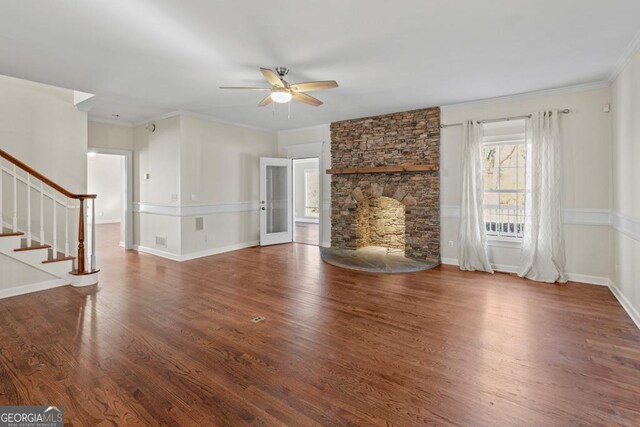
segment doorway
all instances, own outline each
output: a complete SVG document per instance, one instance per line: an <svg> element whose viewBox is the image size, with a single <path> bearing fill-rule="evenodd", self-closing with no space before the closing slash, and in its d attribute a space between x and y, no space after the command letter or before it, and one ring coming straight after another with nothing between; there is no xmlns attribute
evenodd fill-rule
<svg viewBox="0 0 640 427"><path fill-rule="evenodd" d="M95 209L88 210L87 223L96 225L96 242L99 246L120 247L124 249L131 249L133 244L132 227L132 152L125 150L97 149L90 148L87 155L87 187L88 193L97 195Z"/></svg>
<svg viewBox="0 0 640 427"><path fill-rule="evenodd" d="M294 230L293 241L299 243L319 246L320 208L320 178L319 157L292 159L293 167L293 196Z"/></svg>

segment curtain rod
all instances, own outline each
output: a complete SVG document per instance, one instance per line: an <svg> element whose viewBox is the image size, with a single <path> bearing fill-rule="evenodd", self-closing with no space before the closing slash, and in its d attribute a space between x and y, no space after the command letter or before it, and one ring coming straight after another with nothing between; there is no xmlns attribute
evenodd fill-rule
<svg viewBox="0 0 640 427"><path fill-rule="evenodd" d="M507 121L521 119L531 118L532 114L527 114L529 115L514 116L494 119L480 120L479 119L478 124L485 123L490 123L494 122ZM462 126L462 123L453 123L451 124L441 124L439 128L444 128L456 126ZM570 113L570 109L564 109L559 111L559 113L566 114Z"/></svg>

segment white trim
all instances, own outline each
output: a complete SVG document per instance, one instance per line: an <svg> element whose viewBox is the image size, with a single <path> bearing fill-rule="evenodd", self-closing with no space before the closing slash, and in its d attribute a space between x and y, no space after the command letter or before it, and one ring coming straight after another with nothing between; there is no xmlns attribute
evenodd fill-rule
<svg viewBox="0 0 640 427"><path fill-rule="evenodd" d="M502 96L472 100L440 106L441 112L442 113L463 108L485 104L489 104L501 101L514 100L525 98L530 98L551 96L561 94L572 93L598 89L602 88L609 87L609 80L600 80L594 82L583 84L560 87L513 94Z"/></svg>
<svg viewBox="0 0 640 427"><path fill-rule="evenodd" d="M640 313L633 306L622 292L611 279L609 282L609 288L618 301L638 328L640 329Z"/></svg>
<svg viewBox="0 0 640 427"><path fill-rule="evenodd" d="M616 63L612 71L609 76L608 80L610 83L614 81L625 68L628 63L631 59L640 49L640 30L632 40L626 48L621 56Z"/></svg>
<svg viewBox="0 0 640 427"><path fill-rule="evenodd" d="M307 223L319 224L319 218L308 218L305 217L301 218L296 218L295 217L294 222Z"/></svg>
<svg viewBox="0 0 640 427"><path fill-rule="evenodd" d="M583 209L567 208L562 210L563 214L563 224L580 225L611 226L611 211L604 209Z"/></svg>
<svg viewBox="0 0 640 427"><path fill-rule="evenodd" d="M157 256L179 262L189 261L195 259L214 255L233 251L253 247L259 246L259 241L251 241L210 249L202 251L179 255L165 251L138 245L134 245L134 249L139 252L145 253Z"/></svg>
<svg viewBox="0 0 640 427"><path fill-rule="evenodd" d="M247 201L245 202L223 203L197 204L183 205L158 204L139 202L134 203L134 212L139 213L184 217L225 213L248 212L259 211L259 201Z"/></svg>
<svg viewBox="0 0 640 427"><path fill-rule="evenodd" d="M610 282L608 278L574 273L566 273L567 279L572 282L578 282L593 285L608 286ZM509 265L491 263L491 265L494 271L514 274L518 272L518 267ZM441 258L441 263L448 265L458 266L458 259L452 258Z"/></svg>
<svg viewBox="0 0 640 427"><path fill-rule="evenodd" d="M321 242L321 247L323 247L327 248L331 247L331 242L329 241L325 241Z"/></svg>
<svg viewBox="0 0 640 427"><path fill-rule="evenodd" d="M615 212L613 212L612 217L612 228L621 233L635 240L640 242L640 220L632 217L628 216Z"/></svg>
<svg viewBox="0 0 640 427"><path fill-rule="evenodd" d="M55 279L37 283L13 287L13 288L4 289L0 290L0 298L6 298L25 294L63 286L67 285L64 279Z"/></svg>
<svg viewBox="0 0 640 427"><path fill-rule="evenodd" d="M152 122L156 122L177 116L184 116L220 124L238 127L273 134L277 134L277 130L258 127L222 119L210 115L183 110L177 110L155 116L133 124L134 127L145 125Z"/></svg>
<svg viewBox="0 0 640 427"><path fill-rule="evenodd" d="M95 223L96 225L111 224L119 223L122 221L119 219L110 219L106 220L96 220ZM90 221L89 223L88 221L88 225L91 225Z"/></svg>
<svg viewBox="0 0 640 427"><path fill-rule="evenodd" d="M103 118L95 117L89 117L87 122L92 122L111 125L119 126L128 128L132 128L134 127L133 123L130 122L113 120Z"/></svg>
<svg viewBox="0 0 640 427"><path fill-rule="evenodd" d="M610 226L612 223L612 214L610 210L604 209L587 209L567 208L562 210L563 214L563 225L580 225L603 226ZM440 209L441 218L460 218L460 211L459 206L451 205L443 205ZM640 233L640 228L637 229Z"/></svg>

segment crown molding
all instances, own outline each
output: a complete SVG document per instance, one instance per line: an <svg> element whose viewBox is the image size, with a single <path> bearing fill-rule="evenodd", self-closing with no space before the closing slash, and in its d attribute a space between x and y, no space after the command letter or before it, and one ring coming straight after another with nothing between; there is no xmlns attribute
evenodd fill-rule
<svg viewBox="0 0 640 427"><path fill-rule="evenodd" d="M220 119L216 117L200 113L193 112L186 110L176 110L161 115L155 116L140 122L134 123L134 126L141 126L153 122L159 121L177 116L182 116L194 118L214 123L237 127L273 134L277 134L277 131L270 129L253 126L231 121Z"/></svg>
<svg viewBox="0 0 640 427"><path fill-rule="evenodd" d="M608 80L600 80L598 81L583 84L560 87L520 93L496 97L487 98L440 106L441 111L444 112L455 110L467 107L489 104L501 101L516 100L543 97L569 93L573 93L586 91L604 88L610 85Z"/></svg>
<svg viewBox="0 0 640 427"><path fill-rule="evenodd" d="M633 56L640 50L640 30L632 40L626 48L621 56L616 63L608 79L609 84L614 81L624 69Z"/></svg>
<svg viewBox="0 0 640 427"><path fill-rule="evenodd" d="M133 123L129 122L125 122L119 121L100 118L94 117L90 117L87 122L93 122L97 123L113 125L123 127L132 128L134 127Z"/></svg>

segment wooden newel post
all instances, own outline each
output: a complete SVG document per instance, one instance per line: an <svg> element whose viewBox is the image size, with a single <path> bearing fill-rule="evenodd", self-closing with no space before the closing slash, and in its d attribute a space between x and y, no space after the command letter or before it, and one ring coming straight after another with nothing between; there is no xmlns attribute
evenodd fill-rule
<svg viewBox="0 0 640 427"><path fill-rule="evenodd" d="M79 218L78 241L77 264L77 272L81 274L85 272L85 253L84 249L85 229L85 219L84 202L84 198L80 197Z"/></svg>

